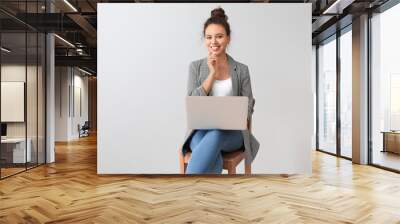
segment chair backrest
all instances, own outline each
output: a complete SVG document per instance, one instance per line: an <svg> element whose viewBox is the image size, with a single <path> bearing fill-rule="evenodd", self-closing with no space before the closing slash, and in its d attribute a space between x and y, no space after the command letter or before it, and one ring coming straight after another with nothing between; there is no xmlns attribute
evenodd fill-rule
<svg viewBox="0 0 400 224"><path fill-rule="evenodd" d="M89 121L85 121L84 125L83 126L83 127L88 128L89 128Z"/></svg>

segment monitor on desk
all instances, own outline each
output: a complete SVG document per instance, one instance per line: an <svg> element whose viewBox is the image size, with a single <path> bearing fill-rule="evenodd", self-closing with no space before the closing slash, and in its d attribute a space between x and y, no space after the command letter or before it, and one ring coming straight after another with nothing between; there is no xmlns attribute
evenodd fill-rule
<svg viewBox="0 0 400 224"><path fill-rule="evenodd" d="M7 136L7 124L5 123L1 123L1 137L4 138Z"/></svg>

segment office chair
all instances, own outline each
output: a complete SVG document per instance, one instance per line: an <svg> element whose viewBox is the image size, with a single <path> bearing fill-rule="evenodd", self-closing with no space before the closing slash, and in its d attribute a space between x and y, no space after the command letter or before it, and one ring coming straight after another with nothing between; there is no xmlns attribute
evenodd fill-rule
<svg viewBox="0 0 400 224"><path fill-rule="evenodd" d="M85 121L84 125L81 128L79 123L78 125L79 137L80 138L82 136L86 136L86 138L89 134L88 132L90 128L89 123L89 121Z"/></svg>

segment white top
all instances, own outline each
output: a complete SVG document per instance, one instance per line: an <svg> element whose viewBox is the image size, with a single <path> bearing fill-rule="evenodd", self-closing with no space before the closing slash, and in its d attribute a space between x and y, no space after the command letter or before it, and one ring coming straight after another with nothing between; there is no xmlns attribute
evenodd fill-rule
<svg viewBox="0 0 400 224"><path fill-rule="evenodd" d="M232 83L231 77L225 80L214 80L212 88L210 95L215 96L233 96Z"/></svg>

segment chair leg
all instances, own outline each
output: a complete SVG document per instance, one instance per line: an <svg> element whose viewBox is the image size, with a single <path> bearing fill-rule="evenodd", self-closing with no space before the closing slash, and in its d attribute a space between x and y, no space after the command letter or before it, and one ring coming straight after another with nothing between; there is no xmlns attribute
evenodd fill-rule
<svg viewBox="0 0 400 224"><path fill-rule="evenodd" d="M246 162L245 160L245 173L246 175L250 175L251 173L251 164Z"/></svg>
<svg viewBox="0 0 400 224"><path fill-rule="evenodd" d="M186 168L186 164L184 162L184 157L182 153L183 152L179 152L179 156L178 154L179 158L180 170L180 174L185 174Z"/></svg>
<svg viewBox="0 0 400 224"><path fill-rule="evenodd" d="M229 167L228 168L228 174L231 175L236 174L236 167L232 166L231 166Z"/></svg>

